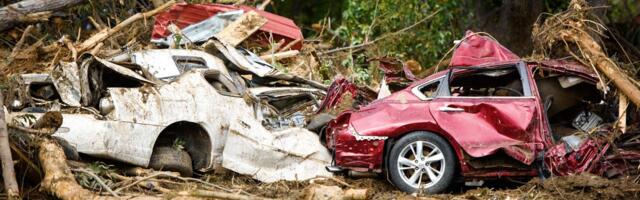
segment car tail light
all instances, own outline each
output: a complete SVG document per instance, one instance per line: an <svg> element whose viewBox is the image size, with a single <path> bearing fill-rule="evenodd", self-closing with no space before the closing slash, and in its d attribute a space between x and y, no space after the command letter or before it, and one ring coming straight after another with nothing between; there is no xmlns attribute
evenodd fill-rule
<svg viewBox="0 0 640 200"><path fill-rule="evenodd" d="M99 108L100 112L102 115L106 115L113 111L115 106L114 105L112 99L108 97L104 97L100 99L99 104Z"/></svg>

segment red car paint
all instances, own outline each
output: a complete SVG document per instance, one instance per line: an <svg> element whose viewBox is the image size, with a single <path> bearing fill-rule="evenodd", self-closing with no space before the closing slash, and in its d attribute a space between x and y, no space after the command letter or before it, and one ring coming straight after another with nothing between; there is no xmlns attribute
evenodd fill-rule
<svg viewBox="0 0 640 200"><path fill-rule="evenodd" d="M414 83L405 89L397 92L388 97L374 102L355 111L344 112L328 124L326 131L327 146L334 152L335 165L347 169L358 171L373 171L380 172L384 167L384 156L391 144L385 144L413 131L428 131L438 134L450 142L458 158L461 174L466 177L525 176L532 176L538 174L532 164L538 155L543 154L546 148L551 148L558 156L570 154L558 147L552 148L554 145L542 106L542 102L531 70L537 67L546 70L578 76L595 83L597 75L583 66L559 61L529 62L520 61L518 57L496 42L487 38L469 33L453 54L452 66L474 66L478 68L489 68L507 65L519 65L522 80L531 96L503 98L481 97L464 98L452 96L438 97L425 101L414 94L411 90L416 86L439 79L447 74L448 70L437 73ZM468 158L479 158L495 154L499 151L531 168L519 170L500 170L496 171L475 169L468 163ZM567 162L576 162L577 157L567 160L548 158L558 166L567 166ZM455 114L437 111L444 108L465 109ZM456 68L453 73L463 73L467 68ZM592 168L585 168L586 172Z"/></svg>
<svg viewBox="0 0 640 200"><path fill-rule="evenodd" d="M152 39L159 39L169 36L171 33L167 28L170 23L174 23L178 27L182 29L187 26L201 21L213 16L220 12L225 12L235 10L254 11L267 19L267 23L260 28L258 33L253 35L261 41L268 42L270 32L273 36L273 41L285 40L285 45L289 43L297 40L298 42L290 48L298 50L302 48L302 42L303 36L300 28L290 19L251 7L242 5L238 6L219 4L199 4L177 3L168 10L156 16L152 34Z"/></svg>
<svg viewBox="0 0 640 200"><path fill-rule="evenodd" d="M507 61L516 61L520 59L519 57L503 46L496 41L480 35L471 31L467 31L465 36L453 53L450 65L453 66L475 66L489 63L493 63Z"/></svg>

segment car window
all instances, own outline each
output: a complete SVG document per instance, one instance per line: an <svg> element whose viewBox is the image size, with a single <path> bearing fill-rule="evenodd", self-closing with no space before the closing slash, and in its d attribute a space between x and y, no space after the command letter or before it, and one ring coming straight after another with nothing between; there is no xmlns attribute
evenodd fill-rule
<svg viewBox="0 0 640 200"><path fill-rule="evenodd" d="M199 57L185 56L173 56L173 59L180 73L183 73L192 69L197 68L205 69L208 68L204 59Z"/></svg>
<svg viewBox="0 0 640 200"><path fill-rule="evenodd" d="M510 67L508 66L503 68L479 69L461 71L454 73L450 79L449 86L449 92L450 96L488 97L489 96L523 96L523 86L520 75L516 67L514 66Z"/></svg>
<svg viewBox="0 0 640 200"><path fill-rule="evenodd" d="M440 81L440 80L433 82L426 85L421 86L419 89L420 93L424 95L424 97L428 98L432 98L435 97Z"/></svg>
<svg viewBox="0 0 640 200"><path fill-rule="evenodd" d="M222 75L217 71L210 71L206 73L205 72L204 77L215 90L220 94L228 96L238 96L240 95L237 89L230 80L226 77Z"/></svg>
<svg viewBox="0 0 640 200"><path fill-rule="evenodd" d="M417 86L412 89L412 93L418 97L423 100L427 100L429 98L434 98L437 94L438 89L442 79L442 77L441 77L434 80L430 81Z"/></svg>

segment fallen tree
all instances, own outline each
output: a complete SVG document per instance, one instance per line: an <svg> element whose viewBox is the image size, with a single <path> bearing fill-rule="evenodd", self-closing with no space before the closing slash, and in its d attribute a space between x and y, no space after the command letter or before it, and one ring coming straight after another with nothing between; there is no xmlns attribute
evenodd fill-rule
<svg viewBox="0 0 640 200"><path fill-rule="evenodd" d="M640 106L640 89L622 69L613 61L604 52L600 42L603 35L607 29L595 15L591 14L594 8L590 8L584 0L572 0L567 10L549 17L541 25L539 22L534 25L533 32L534 43L537 52L545 54L544 57L548 58L553 57L553 54L557 47L563 47L568 54L587 66L591 66L598 72L602 74L615 85L617 89L631 100L636 106ZM606 91L603 80L601 79L602 89Z"/></svg>
<svg viewBox="0 0 640 200"><path fill-rule="evenodd" d="M53 1L49 0L24 0L19 2L0 8L0 32L8 29L14 26L19 23L32 21L35 20L42 20L44 16L45 18L51 14L46 11L51 11L60 9L75 5L84 1L85 0L57 0Z"/></svg>

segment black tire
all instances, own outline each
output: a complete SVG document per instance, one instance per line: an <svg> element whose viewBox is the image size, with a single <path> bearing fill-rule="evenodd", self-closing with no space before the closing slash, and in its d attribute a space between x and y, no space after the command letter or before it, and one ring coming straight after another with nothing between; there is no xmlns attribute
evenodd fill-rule
<svg viewBox="0 0 640 200"><path fill-rule="evenodd" d="M75 147L70 144L69 142L62 138L53 136L54 140L57 141L58 145L63 149L64 153L68 160L72 160L76 161L80 160L80 156Z"/></svg>
<svg viewBox="0 0 640 200"><path fill-rule="evenodd" d="M398 140L392 148L389 154L387 168L391 182L402 191L410 193L414 193L418 191L417 185L422 185L423 192L431 194L439 193L448 188L452 181L456 168L456 157L451 147L445 139L433 133L422 131L417 131L406 135ZM417 156L416 153L419 145L422 147L423 156ZM432 152L431 156L424 156L425 146L427 152ZM399 162L401 153L404 159L401 165ZM434 151L435 147L439 150ZM422 157L419 159L415 159L417 157ZM429 179L427 183L426 177ZM411 158L412 154L414 159Z"/></svg>
<svg viewBox="0 0 640 200"><path fill-rule="evenodd" d="M150 161L149 166L154 169L168 171L179 172L181 176L190 177L193 175L192 161L190 155L186 151L171 147L156 147L153 151Z"/></svg>
<svg viewBox="0 0 640 200"><path fill-rule="evenodd" d="M327 113L320 113L313 117L307 125L306 128L307 129L314 132L319 133L331 120L335 119L335 116Z"/></svg>

